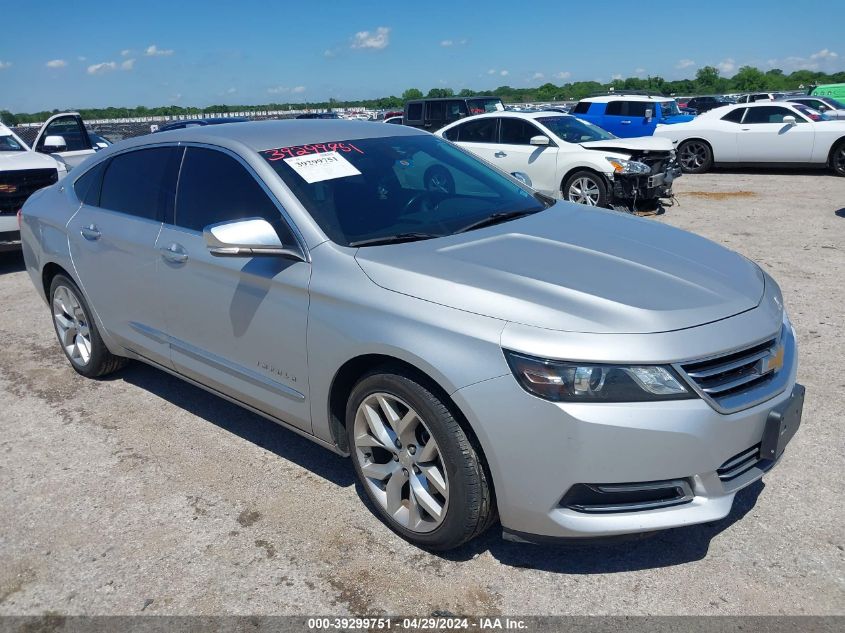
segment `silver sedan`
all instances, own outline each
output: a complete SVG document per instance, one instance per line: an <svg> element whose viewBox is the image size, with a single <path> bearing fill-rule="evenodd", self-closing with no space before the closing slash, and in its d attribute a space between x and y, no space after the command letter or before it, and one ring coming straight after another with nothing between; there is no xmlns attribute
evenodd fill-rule
<svg viewBox="0 0 845 633"><path fill-rule="evenodd" d="M228 124L161 133L110 145L75 169L68 178L33 195L22 211L22 242L27 269L52 313L57 337L73 369L90 379L105 376L133 358L189 381L348 457L377 514L390 528L419 546L438 550L458 546L500 520L506 537L531 541L648 531L716 520L729 514L735 493L775 465L800 422L803 388L796 384L796 342L777 284L754 263L705 239L651 221L549 199L441 139L411 128L362 122L316 120Z"/></svg>

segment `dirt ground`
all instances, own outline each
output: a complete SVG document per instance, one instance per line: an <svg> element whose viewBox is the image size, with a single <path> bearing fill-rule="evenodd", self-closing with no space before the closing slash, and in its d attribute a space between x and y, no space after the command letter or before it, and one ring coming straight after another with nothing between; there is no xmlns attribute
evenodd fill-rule
<svg viewBox="0 0 845 633"><path fill-rule="evenodd" d="M364 508L348 462L271 423L149 367L136 363L106 381L89 381L74 374L58 348L47 311L24 272L19 254L0 255L0 614L220 614L429 614L435 611L472 614L845 614L845 530L843 405L845 401L845 181L823 173L722 173L684 177L677 182L678 204L653 219L698 232L757 261L779 281L800 340L800 381L808 387L803 425L776 469L737 497L732 515L718 523L669 531L641 541L601 546L538 547L503 542L497 529L446 557L424 553L395 536Z"/></svg>

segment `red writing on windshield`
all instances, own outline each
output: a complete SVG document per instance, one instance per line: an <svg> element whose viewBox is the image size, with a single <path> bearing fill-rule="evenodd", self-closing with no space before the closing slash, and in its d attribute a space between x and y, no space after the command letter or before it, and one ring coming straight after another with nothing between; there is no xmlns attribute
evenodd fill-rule
<svg viewBox="0 0 845 633"><path fill-rule="evenodd" d="M364 154L364 152L352 143L346 142L332 142L328 143L310 144L265 150L260 153L265 156L268 161L276 161L294 157L333 151L348 153L356 152L360 154Z"/></svg>

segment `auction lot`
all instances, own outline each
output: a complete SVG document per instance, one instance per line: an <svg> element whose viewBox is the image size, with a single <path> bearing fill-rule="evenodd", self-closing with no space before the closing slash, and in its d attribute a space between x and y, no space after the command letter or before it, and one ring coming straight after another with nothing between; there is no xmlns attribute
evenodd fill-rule
<svg viewBox="0 0 845 633"><path fill-rule="evenodd" d="M73 372L57 345L47 309L34 290L17 253L0 255L0 614L305 614L580 614L842 614L845 601L845 496L842 492L845 388L845 180L820 172L719 172L682 178L675 184L679 204L650 219L697 232L757 261L780 283L801 346L799 380L808 389L802 426L777 468L737 496L732 515L716 523L664 532L645 539L613 544L542 547L503 542L498 527L455 552L434 556L405 543L364 509L349 462L274 424L156 370L136 363L104 381L88 381Z"/></svg>

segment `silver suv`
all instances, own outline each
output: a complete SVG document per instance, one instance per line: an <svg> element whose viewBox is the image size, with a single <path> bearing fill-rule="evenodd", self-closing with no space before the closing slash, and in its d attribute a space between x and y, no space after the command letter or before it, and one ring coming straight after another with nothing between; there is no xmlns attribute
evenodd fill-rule
<svg viewBox="0 0 845 633"><path fill-rule="evenodd" d="M509 538L532 541L647 531L716 520L729 514L735 493L775 465L800 422L804 388L796 384L796 342L777 284L754 263L703 238L650 221L546 198L443 140L413 128L358 122L313 120L228 124L168 132L121 142L99 152L62 181L33 195L22 210L22 241L27 270L50 308L60 344L75 371L92 379L118 369L129 359L141 360L235 402L342 455L350 455L356 474L383 521L406 539L430 549L455 548L499 520Z"/></svg>

